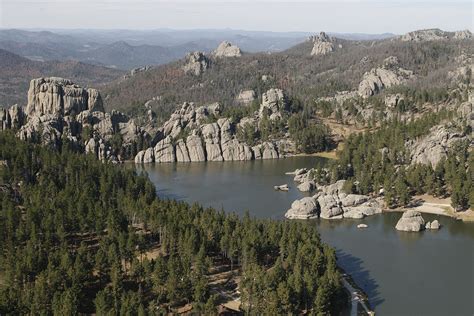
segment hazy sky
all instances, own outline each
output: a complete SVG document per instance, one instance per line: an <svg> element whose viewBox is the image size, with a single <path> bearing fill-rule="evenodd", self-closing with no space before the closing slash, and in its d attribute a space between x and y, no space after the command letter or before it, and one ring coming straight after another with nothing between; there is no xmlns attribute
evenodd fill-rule
<svg viewBox="0 0 474 316"><path fill-rule="evenodd" d="M417 29L437 27L446 30L473 29L473 1L443 0L422 1L400 0L396 1L370 0L360 0L330 1L310 0L294 2L286 1L253 1L249 0L231 1L190 1L176 0L172 1L134 0L0 0L0 28L96 28L119 29L143 29L166 28L181 29L204 28L226 28L250 30L283 31L314 31L379 33L390 32L398 34Z"/></svg>

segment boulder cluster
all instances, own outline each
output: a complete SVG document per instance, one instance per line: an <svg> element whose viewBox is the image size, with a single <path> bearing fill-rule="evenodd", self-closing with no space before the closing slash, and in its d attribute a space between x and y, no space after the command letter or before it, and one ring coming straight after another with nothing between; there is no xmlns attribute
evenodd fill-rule
<svg viewBox="0 0 474 316"><path fill-rule="evenodd" d="M238 140L236 134L238 128L242 128L248 125L252 128L257 129L261 118L267 113L270 119L275 119L282 116L281 112L286 110L286 100L282 90L276 89L271 89L262 95L263 100L259 110L252 117L243 117L237 125L229 118L219 118L221 111L220 103L196 107L193 103L184 103L181 108L175 111L170 118L157 132L157 142L154 146L139 152L135 157L135 163L145 163L156 162L160 163L171 162L218 161L250 160L257 159L275 159L283 156L294 147L289 140L268 141L252 146Z"/></svg>
<svg viewBox="0 0 474 316"><path fill-rule="evenodd" d="M397 223L395 228L400 231L411 232L418 232L425 229L438 230L441 226L438 220L434 220L431 222L425 222L420 212L413 210L409 210L404 212L402 216Z"/></svg>
<svg viewBox="0 0 474 316"><path fill-rule="evenodd" d="M112 150L110 143L114 135L119 134L122 141L122 146L131 146L144 138L150 137L123 114L116 111L109 113L104 112L101 95L97 90L83 88L66 79L53 77L32 79L28 93L28 103L25 108L15 105L7 109L0 110L0 126L4 129L17 129L17 136L22 139L32 139L40 142L44 145L58 147L65 138L79 146L83 146L86 152L94 153L99 159L117 161L121 159ZM86 127L91 133L87 139L83 139Z"/></svg>
<svg viewBox="0 0 474 316"><path fill-rule="evenodd" d="M382 212L382 201L378 198L374 198L366 195L350 194L345 193L343 189L345 180L340 180L333 184L319 187L319 191L314 196L301 199L293 202L290 209L286 212L285 217L291 219L322 218L328 219L353 218L359 219Z"/></svg>

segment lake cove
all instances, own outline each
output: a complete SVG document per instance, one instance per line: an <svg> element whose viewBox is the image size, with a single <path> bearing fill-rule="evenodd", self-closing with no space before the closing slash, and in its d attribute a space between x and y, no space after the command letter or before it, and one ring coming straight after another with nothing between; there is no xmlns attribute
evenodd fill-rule
<svg viewBox="0 0 474 316"><path fill-rule="evenodd" d="M335 248L337 252L339 264L369 296L369 302L378 315L473 315L474 308L474 223L463 223L444 216L423 214L423 218L427 221L438 219L443 227L438 231L425 231L417 233L400 232L395 230L395 226L402 213L384 213L359 220L344 219L340 220L311 220L318 226L323 240ZM241 162L221 162L154 164L136 167L138 171L144 170L155 184L159 197L176 199L235 212L241 216L248 210L252 216L284 220L284 215L293 201L310 194L298 192L292 176L285 175L285 172L305 167L320 167L328 163L326 159L318 157L294 157L285 159ZM289 191L276 191L274 185L289 184ZM361 223L369 225L364 230L356 227Z"/></svg>

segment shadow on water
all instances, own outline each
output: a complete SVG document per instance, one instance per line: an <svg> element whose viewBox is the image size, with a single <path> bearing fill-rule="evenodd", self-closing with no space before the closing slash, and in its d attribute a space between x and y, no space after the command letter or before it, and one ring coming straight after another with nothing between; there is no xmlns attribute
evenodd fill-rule
<svg viewBox="0 0 474 316"><path fill-rule="evenodd" d="M376 307L384 302L384 299L380 295L378 288L379 286L374 278L370 277L370 271L363 267L363 260L343 251L340 249L336 249L336 252L338 263L352 278L355 283L366 293L369 298L371 308L376 309Z"/></svg>
<svg viewBox="0 0 474 316"><path fill-rule="evenodd" d="M180 201L185 201L187 197L185 195L181 195L173 193L170 189L156 189L156 192L159 198L162 199L170 199Z"/></svg>

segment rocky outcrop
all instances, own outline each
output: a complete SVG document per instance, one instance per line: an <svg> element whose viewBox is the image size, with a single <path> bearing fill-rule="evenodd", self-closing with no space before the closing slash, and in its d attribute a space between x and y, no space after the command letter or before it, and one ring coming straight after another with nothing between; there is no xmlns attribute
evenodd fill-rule
<svg viewBox="0 0 474 316"><path fill-rule="evenodd" d="M308 212L314 216L317 212L317 216L325 219L344 218L352 218L359 219L382 212L382 201L365 195L348 194L343 191L345 180L341 180L331 185L320 187L320 191L311 198L314 203L314 208L309 212L309 205L313 205L305 198L304 208L298 207L293 207L284 215L288 218L297 218L306 217ZM307 172L299 174L299 177L307 173ZM303 212L300 217L298 210ZM300 206L302 205L297 203L296 206Z"/></svg>
<svg viewBox="0 0 474 316"><path fill-rule="evenodd" d="M189 162L191 161L188 149L184 140L183 139L179 139L176 144L175 149L176 147L176 160L179 162Z"/></svg>
<svg viewBox="0 0 474 316"><path fill-rule="evenodd" d="M438 230L440 229L440 224L438 220L435 220L431 222L427 222L425 225L425 229Z"/></svg>
<svg viewBox="0 0 474 316"><path fill-rule="evenodd" d="M98 91L94 89L85 89L75 84L71 81L63 78L52 77L50 78L41 78L31 80L28 95L28 102L25 113L29 116L39 116L47 114L55 114L64 115L77 114L85 110L98 111L103 111L103 107L102 100Z"/></svg>
<svg viewBox="0 0 474 316"><path fill-rule="evenodd" d="M183 65L183 69L185 73L189 73L196 76L200 76L203 73L210 67L210 63L208 59L203 52L197 52L199 51L196 52L188 53L185 58L186 62L184 66Z"/></svg>
<svg viewBox="0 0 474 316"><path fill-rule="evenodd" d="M157 153L156 148L164 138L170 138L167 142L167 162L172 161L171 147L175 148L175 160L180 162L195 161L237 161L257 159L274 159L290 155L296 151L294 141L287 139L270 140L251 147L240 139L239 129L253 128L258 131L260 121L264 116L274 120L284 115L287 110L287 102L283 91L279 89L271 89L262 95L262 103L259 111L255 111L252 115L241 119L238 123L233 122L233 118L219 118L221 111L220 103L197 107L192 103L185 103L171 115L170 119L163 124L155 137L159 141L155 147L155 162L164 162ZM137 163L144 162L143 153L139 152L136 158Z"/></svg>
<svg viewBox="0 0 474 316"><path fill-rule="evenodd" d="M219 44L219 45L214 52L214 56L219 57L239 57L243 54L242 53L239 47L235 45L234 45L227 41L223 41L223 42Z"/></svg>
<svg viewBox="0 0 474 316"><path fill-rule="evenodd" d="M8 108L0 108L0 130L17 129L21 127L25 123L26 117L22 107L16 104Z"/></svg>
<svg viewBox="0 0 474 316"><path fill-rule="evenodd" d="M65 138L82 149L87 153L93 153L101 159L117 161L119 152L126 153L132 151L137 143L150 140L150 135L137 125L125 115L117 111L109 113L104 113L101 95L97 90L83 88L66 79L52 77L33 79L30 83L30 88L28 92L28 102L24 113L22 108L16 105L9 109L8 113L4 111L0 112L1 127L18 129L17 136L23 139L33 139L47 146L58 147ZM118 152L113 151L110 143L116 134L120 135L122 149L114 149ZM85 130L93 135L83 134Z"/></svg>
<svg viewBox="0 0 474 316"><path fill-rule="evenodd" d="M315 182L311 180L307 180L309 181L304 181L304 182L297 186L298 190L302 192L309 192L315 190L316 186Z"/></svg>
<svg viewBox="0 0 474 316"><path fill-rule="evenodd" d="M325 55L334 51L334 44L332 39L328 36L327 36L325 32L321 32L318 36L314 36L310 37L310 41L313 42L313 47L311 52L311 56L314 56Z"/></svg>
<svg viewBox="0 0 474 316"><path fill-rule="evenodd" d="M421 215L421 213L416 211L410 210L406 211L405 211L400 219L397 223L395 228L400 231L413 232L417 232L424 229L425 227L425 222Z"/></svg>
<svg viewBox="0 0 474 316"><path fill-rule="evenodd" d="M197 135L190 135L189 137L188 135L186 142L186 146L188 150L190 159L191 162L205 161L206 159L205 149L204 149L201 137Z"/></svg>
<svg viewBox="0 0 474 316"><path fill-rule="evenodd" d="M423 42L421 41L432 41L443 40L448 38L448 36L447 32L445 32L439 29L427 29L423 30L419 30L407 33L407 34L401 36L400 39L402 41Z"/></svg>
<svg viewBox="0 0 474 316"><path fill-rule="evenodd" d="M218 123L209 123L211 124L206 124L202 126L202 133L205 145L207 155L206 156L208 161L223 161L222 152L220 145L220 131Z"/></svg>
<svg viewBox="0 0 474 316"><path fill-rule="evenodd" d="M419 139L407 141L405 145L408 150L412 164L418 163L423 164L430 165L434 168L442 158L446 157L449 151L456 142L467 138L468 137L454 128L450 128L442 125L432 127L429 134Z"/></svg>
<svg viewBox="0 0 474 316"><path fill-rule="evenodd" d="M286 212L285 217L289 219L313 219L319 217L319 208L314 197L305 197L295 201L291 204L291 208Z"/></svg>
<svg viewBox="0 0 474 316"><path fill-rule="evenodd" d="M176 155L175 148L173 144L173 140L171 136L168 136L162 140L158 142L154 148L154 156L155 162L162 163L176 162Z"/></svg>
<svg viewBox="0 0 474 316"><path fill-rule="evenodd" d="M472 39L472 32L468 30L460 30L462 31L457 31L455 32L453 37L454 39L463 40L468 39Z"/></svg>
<svg viewBox="0 0 474 316"><path fill-rule="evenodd" d="M389 87L402 84L413 77L413 72L402 68L398 67L398 58L391 56L386 59L381 67L375 68L364 74L358 88L358 92L359 96L366 98L376 94L382 90Z"/></svg>
<svg viewBox="0 0 474 316"><path fill-rule="evenodd" d="M285 95L281 89L271 89L266 92L262 94L262 102L259 109L259 116L261 119L264 115L268 115L270 120L274 120L278 119L282 117L282 112L287 110L287 101Z"/></svg>
<svg viewBox="0 0 474 316"><path fill-rule="evenodd" d="M255 100L256 96L255 91L253 90L244 90L240 92L236 99L239 102L246 105L251 103Z"/></svg>

